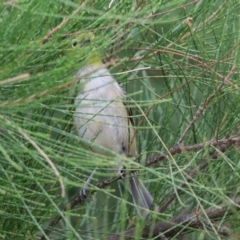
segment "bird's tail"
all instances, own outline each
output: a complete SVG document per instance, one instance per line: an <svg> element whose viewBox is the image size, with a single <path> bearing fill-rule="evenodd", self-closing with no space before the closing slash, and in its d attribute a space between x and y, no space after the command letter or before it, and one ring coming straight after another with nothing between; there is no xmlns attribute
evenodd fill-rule
<svg viewBox="0 0 240 240"><path fill-rule="evenodd" d="M153 198L147 189L144 185L138 178L136 174L137 173L132 173L130 179L129 177L129 181L130 187L129 185L128 189L131 194L138 213L142 219L146 219L149 213L149 209L150 209L153 202Z"/></svg>

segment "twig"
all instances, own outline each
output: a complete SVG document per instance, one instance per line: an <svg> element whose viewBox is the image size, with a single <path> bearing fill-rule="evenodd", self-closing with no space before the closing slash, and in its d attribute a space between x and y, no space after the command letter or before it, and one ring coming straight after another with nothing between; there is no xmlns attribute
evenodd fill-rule
<svg viewBox="0 0 240 240"><path fill-rule="evenodd" d="M221 83L219 87L215 90L214 91L206 100L199 108L193 117L191 122L188 125L179 139L177 143L177 145L182 144L184 138L188 132L193 126L198 119L200 118L203 113L207 108L213 100L218 92L224 87L223 83Z"/></svg>
<svg viewBox="0 0 240 240"><path fill-rule="evenodd" d="M114 2L114 0L111 0L108 7L111 8L111 7Z"/></svg>
<svg viewBox="0 0 240 240"><path fill-rule="evenodd" d="M189 32L188 32L183 36L179 40L179 42L181 42L191 36L192 36L193 31L194 32L196 32L205 26L205 24L209 24L211 21L215 20L216 17L218 12L220 12L223 8L224 10L224 5L226 5L226 2L220 6L219 7L216 11L211 14L206 20L201 23L196 27ZM173 43L171 43L166 47L169 48L173 46Z"/></svg>
<svg viewBox="0 0 240 240"><path fill-rule="evenodd" d="M214 12L210 17L203 22L198 25L197 27L190 31L192 32L190 34L189 32L182 36L182 38L178 40L181 42L187 38L190 37L193 32L195 32L204 26L205 23L209 23L209 22L214 20L214 18L217 14L223 7L224 3L223 5L219 7L219 9ZM159 50L155 50L157 51L154 51L150 54L147 56L147 58L149 58L157 54ZM139 61L144 57L141 56L140 57L136 57L129 60L131 61ZM170 49L173 45L173 43L168 44L165 48L166 49ZM146 57L145 55L144 58L146 58ZM238 44L237 45L238 47Z"/></svg>
<svg viewBox="0 0 240 240"><path fill-rule="evenodd" d="M84 3L80 5L71 15L66 18L64 18L62 22L57 26L51 30L49 32L46 36L42 38L41 43L42 44L43 44L49 40L51 36L65 25L69 20L70 19L80 11Z"/></svg>
<svg viewBox="0 0 240 240"><path fill-rule="evenodd" d="M162 96L157 99L158 100L164 99L165 98L183 87L191 82L199 76L200 76L206 72L211 69L211 73L212 71L215 75L223 80L223 82L228 83L230 82L232 84L229 80L230 75L228 75L225 77L219 73L215 71L213 67L217 64L217 62L213 62L209 64L204 63L204 62L197 59L191 56L188 56L187 57L190 60L197 62L200 66L201 65L205 67L203 71L199 73L198 74L176 88ZM160 49L153 51L155 52L168 53L174 55L185 57L187 55L183 55L183 54L176 51L172 51L167 49ZM151 111L153 109L154 105L152 105L146 110L144 115L140 120L137 127L140 127L144 121ZM237 44L231 48L221 59L222 59L231 52L239 45ZM133 58L128 61L135 61L140 59L134 58ZM138 128L136 128L136 130L134 131L133 140L135 136ZM234 86L235 88L239 88L235 85ZM235 70L233 67L232 70L233 68L235 72ZM232 73L233 71L229 72Z"/></svg>
<svg viewBox="0 0 240 240"><path fill-rule="evenodd" d="M194 80L199 76L203 74L203 73L207 71L205 70L200 73L196 75L190 79L186 82L180 85L171 91L166 93L165 95L161 96L158 98L157 99L157 100L161 101L160 100L164 99L169 96L173 94L175 92L179 90ZM141 126L144 120L146 120L146 118L149 114L153 108L155 106L153 105L151 106L145 111L144 115L140 120L134 132L132 139L134 139L140 126Z"/></svg>
<svg viewBox="0 0 240 240"><path fill-rule="evenodd" d="M15 127L20 134L33 146L46 161L50 166L58 179L60 184L61 192L62 197L65 197L65 189L63 181L61 176L59 172L51 160L43 150L38 146L36 142L32 139L20 128L16 126L17 127ZM1 114L0 117L2 119L10 125L13 126L13 123L3 116Z"/></svg>
<svg viewBox="0 0 240 240"><path fill-rule="evenodd" d="M186 147L182 148L179 146L173 148L169 150L172 156L180 153L183 151L196 151L206 147L214 146L220 148L218 149L223 149L223 147L229 148L228 147L234 144L240 143L240 138L238 135L237 137L229 138L224 138L220 140L216 141L210 141L205 143L201 143L189 146L184 146ZM67 210L71 210L77 206L83 205L89 197L90 197L95 193L97 188L101 189L120 179L122 177L118 175L117 175L100 182L96 185L96 189L88 191L88 198L84 199L77 197L66 206L62 211L63 213ZM159 154L149 159L148 158L147 164L146 162L145 166L149 166L154 164L162 160L167 159L167 156L164 154ZM63 218L60 215L56 217L49 223L47 231L46 229L44 234L48 235L53 227ZM195 175L194 173L197 169L196 170L192 170L192 171L189 175L189 179L191 178L190 177ZM45 236L41 236L41 240L45 240ZM200 165L199 168L204 166L204 164L208 164L203 162L202 164L203 166ZM213 154L212 158L218 157Z"/></svg>
<svg viewBox="0 0 240 240"><path fill-rule="evenodd" d="M64 197L65 197L65 187L61 176L59 172L54 164L44 151L38 146L36 142L32 139L24 132L19 128L18 129L19 133L34 147L45 160L50 166L58 179L60 184L61 190L61 196Z"/></svg>
<svg viewBox="0 0 240 240"><path fill-rule="evenodd" d="M11 0L7 1L1 4L4 6L14 6L17 2L17 0Z"/></svg>
<svg viewBox="0 0 240 240"><path fill-rule="evenodd" d="M110 51L110 53L116 52L119 48L120 49L123 43L127 37L129 33L128 34L128 29L134 24L138 22L138 19L134 19L134 20L127 22L126 25L124 32L125 33L121 36L120 37L118 36L118 41L114 41L117 42L117 45L114 44ZM172 9L170 10L164 11L156 14L152 14L144 18L143 19L143 20L147 20L158 17L159 16L164 15L168 13L173 11ZM179 9L183 9L188 6L194 4L198 2L200 0L196 0L184 5L182 5L174 9L175 10ZM139 3L139 4L135 9L136 12L141 6L144 2L145 1L143 1ZM118 34L119 36L119 32L117 32L117 36ZM114 1L111 1L111 5L112 3Z"/></svg>
<svg viewBox="0 0 240 240"><path fill-rule="evenodd" d="M11 84L16 82L21 81L27 80L30 76L30 74L28 73L23 73L25 74L21 74L17 76L3 80L0 81L0 86L3 85Z"/></svg>
<svg viewBox="0 0 240 240"><path fill-rule="evenodd" d="M210 70L215 75L220 78L224 80L225 83L232 84L228 79L216 71L213 67L218 63L219 63L219 59L218 61L212 61L209 63L204 62L202 58L202 60L191 55L177 51L177 50L174 51L167 48L162 48L164 49L150 49L152 50L156 53L166 53L170 55L181 57L197 63L198 65L196 66L200 66L206 68L206 70ZM140 48L132 47L128 49L137 50L150 50L147 48ZM205 72L204 70L203 74ZM131 60L133 60L132 58Z"/></svg>
<svg viewBox="0 0 240 240"><path fill-rule="evenodd" d="M208 97L204 103L200 106L195 115L194 115L192 120L188 125L179 139L177 143L177 145L182 144L184 138L188 132L193 126L194 124L200 117L210 104L213 100L219 91L223 88L224 84L225 83L221 83L217 89ZM231 76L231 75L235 73L235 67L233 67L231 71L229 73L224 79L224 82L228 82L227 81Z"/></svg>
<svg viewBox="0 0 240 240"><path fill-rule="evenodd" d="M28 103L33 101L33 100L41 98L49 94L55 93L56 92L60 92L58 91L66 89L70 86L73 85L78 82L85 77L87 76L85 75L79 78L75 78L72 80L59 85L52 88L46 89L46 90L39 93L36 93L31 95L26 98L19 98L12 101L8 101L0 102L0 107L9 106L12 104L16 105L19 104ZM107 67L113 63L111 62L104 64L105 67Z"/></svg>
<svg viewBox="0 0 240 240"><path fill-rule="evenodd" d="M158 17L164 15L173 11L174 10L183 9L189 6L198 2L199 2L199 0L195 0L191 2L180 6L173 9L164 11L159 13L148 15L150 16L146 17L146 19L150 19Z"/></svg>
<svg viewBox="0 0 240 240"><path fill-rule="evenodd" d="M163 235L168 238L171 238L175 236L180 233L183 234L189 232L193 229L206 229L211 230L207 223L209 218L213 222L219 221L219 219L224 217L228 217L234 213L234 211L240 211L239 202L240 204L240 200L239 196L235 201L233 199L227 206L226 203L220 205L216 208L210 207L201 212L197 211L188 214L184 214L167 221L155 223L154 226L150 225L145 227L142 232L142 236L140 237L148 239L155 237L154 239L158 239ZM119 233L118 235L112 235L107 238L107 240L117 240L122 239L127 240L131 240L134 236L137 230L135 228L127 231L123 233ZM224 229L218 229L218 233L223 235L230 238L231 233L230 233ZM153 235L149 236L150 232Z"/></svg>
<svg viewBox="0 0 240 240"><path fill-rule="evenodd" d="M180 154L181 152L196 151L197 151L204 148L205 147L219 147L222 145L229 144L230 147L230 145L239 144L240 142L240 136L236 136L238 137L233 137L225 138L218 140L211 140L204 143L200 143L192 145L187 146L183 146L179 145L172 148L168 151L173 155ZM147 167L152 165L167 158L167 154L165 153L161 153L147 159L145 166Z"/></svg>
<svg viewBox="0 0 240 240"><path fill-rule="evenodd" d="M65 206L62 211L63 212L71 210L77 206L79 206L84 205L89 198L97 191L97 188L101 189L104 188L114 182L115 182L123 177L119 175L112 177L100 182L96 185L96 189L90 190L87 193L87 198L82 198L79 196L78 196L72 201ZM51 230L62 218L63 217L59 214L58 216L54 217L52 221L48 224L48 229L44 230L45 235L44 236L43 234L40 238L41 240L45 240L46 239L45 236L50 234Z"/></svg>
<svg viewBox="0 0 240 240"><path fill-rule="evenodd" d="M218 147L219 151L217 151L215 150L211 155L209 159L203 159L203 161L195 168L191 170L186 179L188 183L193 180L193 177L200 171L204 169L209 165L210 161L217 159L220 154L220 150L222 153L225 152L230 145L229 144L223 144ZM186 187L187 184L186 183L182 183L177 187L177 191L175 188L175 190L164 202L161 206L158 211L161 213L165 212L168 207L174 200L177 196L177 194L180 194L183 188Z"/></svg>

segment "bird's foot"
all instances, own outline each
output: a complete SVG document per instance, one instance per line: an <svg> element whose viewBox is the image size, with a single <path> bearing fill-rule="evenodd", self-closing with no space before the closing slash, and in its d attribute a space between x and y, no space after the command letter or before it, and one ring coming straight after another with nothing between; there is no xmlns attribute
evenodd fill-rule
<svg viewBox="0 0 240 240"><path fill-rule="evenodd" d="M126 169L123 167L122 166L119 170L119 174L121 178L121 179L125 179L126 173Z"/></svg>
<svg viewBox="0 0 240 240"><path fill-rule="evenodd" d="M96 167L91 174L85 183L83 188L81 190L80 188L79 194L78 196L81 201L85 201L88 198L88 200L89 201L93 200L92 199L92 197L89 197L89 199L88 196L89 195L89 191L87 190L89 187L91 181L95 172L96 172L97 168L98 167Z"/></svg>
<svg viewBox="0 0 240 240"><path fill-rule="evenodd" d="M80 189L79 194L78 196L81 201L85 201L87 199L88 195L88 190L84 188L82 189Z"/></svg>

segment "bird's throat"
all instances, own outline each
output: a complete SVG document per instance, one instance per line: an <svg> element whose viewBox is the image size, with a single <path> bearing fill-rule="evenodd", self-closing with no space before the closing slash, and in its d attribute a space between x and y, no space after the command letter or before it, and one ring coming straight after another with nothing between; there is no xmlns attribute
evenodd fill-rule
<svg viewBox="0 0 240 240"><path fill-rule="evenodd" d="M91 53L86 57L85 61L86 65L98 65L96 66L100 65L98 66L102 65L102 60L101 62L100 54L97 52L93 52Z"/></svg>

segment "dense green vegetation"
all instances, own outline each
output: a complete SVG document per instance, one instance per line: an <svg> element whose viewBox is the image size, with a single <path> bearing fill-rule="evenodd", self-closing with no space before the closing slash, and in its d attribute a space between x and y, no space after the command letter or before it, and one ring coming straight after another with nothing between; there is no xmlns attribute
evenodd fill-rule
<svg viewBox="0 0 240 240"><path fill-rule="evenodd" d="M238 239L240 234L239 213L240 159L239 148L240 138L239 127L240 120L239 87L239 21L240 5L238 1L196 0L113 0L64 1L34 0L1 0L0 5L0 174L0 239L94 239ZM96 37L92 48L98 48L103 60L129 97L129 104L133 109L137 135L138 157L134 166L154 197L156 206L151 213L151 218L144 222L138 217L129 195L116 180L118 176L108 169L114 159L91 153L77 136L72 121L74 107L71 86L76 81L73 77L87 52L81 52L75 56L67 54L70 39L75 33L93 31ZM97 163L99 169L94 176L89 194L92 200L84 201L76 200L79 190Z"/></svg>

